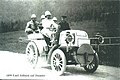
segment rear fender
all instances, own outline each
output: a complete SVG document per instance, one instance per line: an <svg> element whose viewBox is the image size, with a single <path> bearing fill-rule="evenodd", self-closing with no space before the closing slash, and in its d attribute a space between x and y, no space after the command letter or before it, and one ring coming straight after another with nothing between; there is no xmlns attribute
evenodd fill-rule
<svg viewBox="0 0 120 80"><path fill-rule="evenodd" d="M45 55L45 51L49 50L48 49L47 45L45 41L46 40L33 40L32 43L33 41L36 45L38 49L39 53L39 55Z"/></svg>

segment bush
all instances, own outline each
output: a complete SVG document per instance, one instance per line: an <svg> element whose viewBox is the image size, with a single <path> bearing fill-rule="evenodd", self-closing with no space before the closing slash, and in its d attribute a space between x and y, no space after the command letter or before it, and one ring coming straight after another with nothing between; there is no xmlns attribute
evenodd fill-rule
<svg viewBox="0 0 120 80"><path fill-rule="evenodd" d="M5 21L7 22L1 21L0 26L0 33L7 32L16 31L20 30L24 30L26 25L27 21L23 21L17 20L19 21Z"/></svg>

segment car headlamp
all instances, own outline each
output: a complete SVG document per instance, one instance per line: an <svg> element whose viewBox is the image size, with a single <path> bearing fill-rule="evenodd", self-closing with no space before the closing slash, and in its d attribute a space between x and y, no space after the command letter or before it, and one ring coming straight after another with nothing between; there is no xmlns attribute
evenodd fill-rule
<svg viewBox="0 0 120 80"><path fill-rule="evenodd" d="M74 40L74 36L72 34L68 33L66 33L66 40L64 40L68 43L72 43Z"/></svg>

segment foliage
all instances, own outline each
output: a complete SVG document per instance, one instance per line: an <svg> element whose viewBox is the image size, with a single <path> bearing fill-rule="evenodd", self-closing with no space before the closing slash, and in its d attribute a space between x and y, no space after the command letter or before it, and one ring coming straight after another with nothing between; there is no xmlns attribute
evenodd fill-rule
<svg viewBox="0 0 120 80"><path fill-rule="evenodd" d="M60 20L60 16L65 15L69 16L68 17L68 21L71 22L76 22L81 21L92 20L97 23L102 21L107 26L99 26L102 28L107 30L110 37L111 36L119 36L118 33L116 33L112 34L112 33L108 31L110 31L114 29L114 32L119 32L120 27L119 26L119 11L120 7L119 5L119 1L112 1L98 0L100 1L94 0L59 0L23 0L1 0L0 5L0 32L3 32L15 30L24 29L25 27L26 22L30 19L31 14L34 13L37 15L38 19L39 22L40 20L40 16L47 10L51 11L52 15L57 17L59 22ZM95 26L91 27L93 29L94 27ZM8 29L10 30L7 30Z"/></svg>

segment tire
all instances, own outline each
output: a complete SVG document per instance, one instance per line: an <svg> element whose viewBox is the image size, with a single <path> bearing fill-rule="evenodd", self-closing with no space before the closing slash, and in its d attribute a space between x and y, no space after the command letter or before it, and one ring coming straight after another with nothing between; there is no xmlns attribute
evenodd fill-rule
<svg viewBox="0 0 120 80"><path fill-rule="evenodd" d="M66 58L64 52L60 49L55 49L57 50L53 51L51 58L51 67L54 75L62 75L66 69Z"/></svg>
<svg viewBox="0 0 120 80"><path fill-rule="evenodd" d="M93 61L87 65L85 66L84 67L84 68L87 72L92 73L96 71L98 67L99 63L99 58L97 53L95 53L94 56Z"/></svg>
<svg viewBox="0 0 120 80"><path fill-rule="evenodd" d="M33 68L35 68L36 65L38 61L38 49L35 43L33 42L29 42L26 48L26 52L27 58L28 61Z"/></svg>

